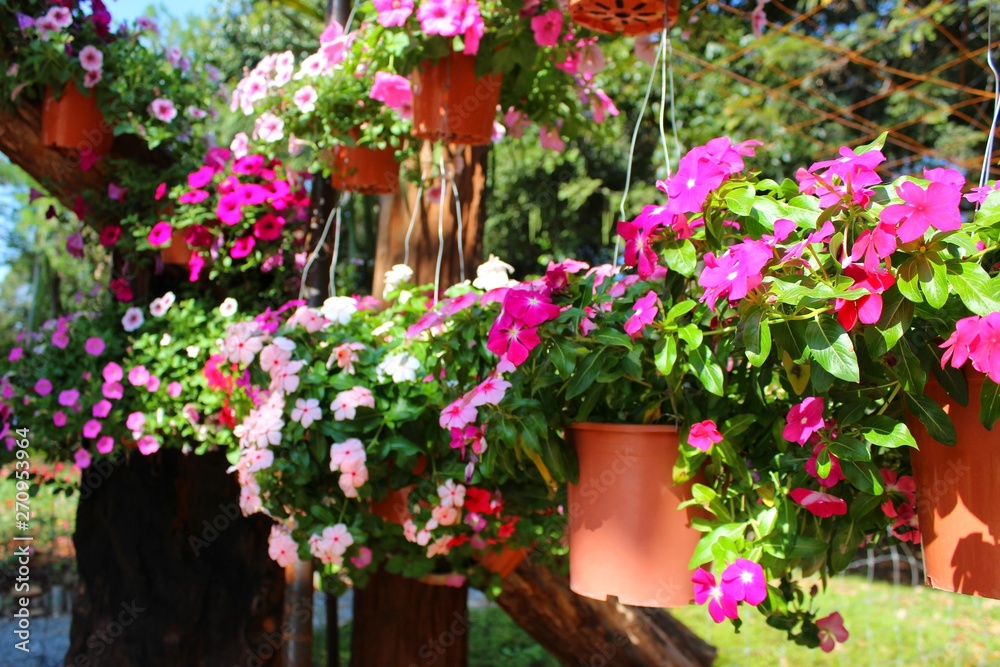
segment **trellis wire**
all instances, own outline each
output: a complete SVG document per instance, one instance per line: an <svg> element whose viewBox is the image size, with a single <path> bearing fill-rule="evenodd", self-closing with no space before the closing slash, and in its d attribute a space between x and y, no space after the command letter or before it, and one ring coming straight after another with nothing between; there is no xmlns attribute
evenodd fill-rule
<svg viewBox="0 0 1000 667"><path fill-rule="evenodd" d="M444 167L444 155L442 150L439 159L440 177L442 180L440 191L440 196L442 200L438 204L438 252L435 270L435 278L433 300L435 306L438 302L438 298L440 287L440 282L444 250L443 226L444 216L444 204L446 178Z"/></svg>
<svg viewBox="0 0 1000 667"><path fill-rule="evenodd" d="M979 187L985 187L989 173L989 165L992 155L997 124L1000 116L1000 75L994 62L992 44L992 30L993 2L989 3L988 18L987 63L994 76L994 111L990 129L979 182Z"/></svg>
<svg viewBox="0 0 1000 667"><path fill-rule="evenodd" d="M453 173L451 182L455 205L458 237L457 240L459 259L460 282L464 282L466 278L465 273L464 248L464 237L463 224L460 199L456 181L454 177L454 163L453 165Z"/></svg>
<svg viewBox="0 0 1000 667"><path fill-rule="evenodd" d="M342 212L342 208L339 204L336 209L334 232L335 233L334 246L329 273L328 296L336 296L336 267L338 262L341 231Z"/></svg>
<svg viewBox="0 0 1000 667"><path fill-rule="evenodd" d="M303 269L298 297L300 299L304 298L309 272L320 250L324 245L327 236L335 215L337 211L346 197L346 193L344 193L335 208L330 213L327 218L322 234L316 246L310 255Z"/></svg>

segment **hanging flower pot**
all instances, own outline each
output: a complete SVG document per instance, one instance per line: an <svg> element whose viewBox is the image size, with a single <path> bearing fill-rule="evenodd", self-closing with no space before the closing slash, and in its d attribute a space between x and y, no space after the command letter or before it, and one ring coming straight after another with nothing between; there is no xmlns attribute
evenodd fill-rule
<svg viewBox="0 0 1000 667"><path fill-rule="evenodd" d="M412 75L413 105L412 135L421 139L438 140L467 145L485 145L491 142L503 76L491 73L477 78L475 71L476 56L453 53L436 61L425 60Z"/></svg>
<svg viewBox="0 0 1000 667"><path fill-rule="evenodd" d="M481 565L487 570L495 574L499 574L501 578L505 578L515 570L528 555L528 550L523 548L514 549L505 547L498 551L489 550L483 552L478 558Z"/></svg>
<svg viewBox="0 0 1000 667"><path fill-rule="evenodd" d="M694 600L689 563L701 534L689 525L697 511L693 508L678 511L678 504L690 498L691 483L673 485L672 468L678 456L679 441L676 428L670 426L579 423L571 426L570 433L579 461L579 482L568 486L570 586L575 593L602 600L615 595L622 604L663 607L685 606Z"/></svg>
<svg viewBox="0 0 1000 667"><path fill-rule="evenodd" d="M71 80L66 83L60 98L56 99L51 88L46 89L42 108L41 139L44 146L74 150L81 153L92 152L97 155L103 155L109 152L113 141L113 130L107 124L94 98L93 92L86 94L80 92L74 82Z"/></svg>
<svg viewBox="0 0 1000 667"><path fill-rule="evenodd" d="M395 150L391 148L375 149L356 147L339 146L334 150L331 172L331 183L335 189L365 194L387 194L397 191L399 186L399 164L395 158Z"/></svg>
<svg viewBox="0 0 1000 667"><path fill-rule="evenodd" d="M938 589L989 598L1000 599L1000 508L1000 430L987 431L979 421L981 389L985 378L983 374L969 371L967 375L970 402L965 408L947 394L937 382L928 382L924 392L946 410L955 426L958 444L949 447L934 440L916 419L910 419L911 429L920 449L910 453L916 485L917 507L927 584Z"/></svg>
<svg viewBox="0 0 1000 667"><path fill-rule="evenodd" d="M595 31L612 34L638 35L659 32L664 28L664 11L666 11L670 28L676 23L679 11L680 0L570 0L569 12L574 22Z"/></svg>

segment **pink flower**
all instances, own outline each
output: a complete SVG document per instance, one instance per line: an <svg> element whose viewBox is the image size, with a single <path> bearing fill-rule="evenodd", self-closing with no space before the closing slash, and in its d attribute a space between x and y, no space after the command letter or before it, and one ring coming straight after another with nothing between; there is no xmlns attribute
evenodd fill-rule
<svg viewBox="0 0 1000 667"><path fill-rule="evenodd" d="M112 406L111 401L103 399L95 403L92 409L92 415L96 418L106 418L110 413Z"/></svg>
<svg viewBox="0 0 1000 667"><path fill-rule="evenodd" d="M137 440L137 445L140 453L147 456L157 452L160 448L160 443L155 436L149 435L145 435Z"/></svg>
<svg viewBox="0 0 1000 667"><path fill-rule="evenodd" d="M280 567L286 567L294 564L299 561L298 553L298 546L291 536L290 531L286 527L279 525L274 525L271 529L268 542L268 554Z"/></svg>
<svg viewBox="0 0 1000 667"><path fill-rule="evenodd" d="M941 182L930 182L925 190L908 180L897 186L897 194L904 200L905 204L891 204L885 207L880 215L880 221L898 227L896 231L898 238L905 243L923 237L929 227L944 231L958 230L962 223L959 208L962 193L959 189Z"/></svg>
<svg viewBox="0 0 1000 667"><path fill-rule="evenodd" d="M279 117L269 112L264 112L256 119L254 127L253 136L265 142L269 143L278 141L284 137L284 121Z"/></svg>
<svg viewBox="0 0 1000 667"><path fill-rule="evenodd" d="M81 469L87 468L91 463L91 457L89 453L86 449L80 448L75 451L74 456L74 461L76 466Z"/></svg>
<svg viewBox="0 0 1000 667"><path fill-rule="evenodd" d="M187 178L188 184L191 189L196 190L203 188L211 182L216 173L216 169L210 166L203 166L196 171L189 174Z"/></svg>
<svg viewBox="0 0 1000 667"><path fill-rule="evenodd" d="M170 223L166 221L160 221L154 225L148 236L149 243L154 247L164 246L171 241L173 229Z"/></svg>
<svg viewBox="0 0 1000 667"><path fill-rule="evenodd" d="M651 236L662 225L659 217L646 214L650 209L666 211L664 207L647 206L641 215L631 222L619 222L617 226L617 232L625 241L625 265L636 267L641 280L645 280L651 275L658 265L658 259L656 251L651 247Z"/></svg>
<svg viewBox="0 0 1000 667"><path fill-rule="evenodd" d="M120 381L123 377L123 371L120 365L114 362L109 362L102 371L102 376L106 382L115 382Z"/></svg>
<svg viewBox="0 0 1000 667"><path fill-rule="evenodd" d="M126 420L126 427L134 433L141 433L146 421L144 413L136 411L129 414Z"/></svg>
<svg viewBox="0 0 1000 667"><path fill-rule="evenodd" d="M358 556L352 557L350 558L350 562L358 569L363 569L372 563L372 551L367 547L360 547L358 550Z"/></svg>
<svg viewBox="0 0 1000 667"><path fill-rule="evenodd" d="M845 479L839 461L836 456L829 454L831 464L829 474L824 478L820 477L818 473L818 455L825 449L825 445L821 443L817 443L813 448L811 457L807 461L804 467L807 473L818 481L819 485L825 488L831 488L841 481Z"/></svg>
<svg viewBox="0 0 1000 667"><path fill-rule="evenodd" d="M658 311L657 303L657 296L655 292L651 290L643 297L636 301L632 311L633 313L625 323L624 329L633 339L640 336L645 326L652 323Z"/></svg>
<svg viewBox="0 0 1000 667"><path fill-rule="evenodd" d="M95 419L91 419L85 423L82 429L82 433L85 438L95 438L100 433L102 426L100 422Z"/></svg>
<svg viewBox="0 0 1000 667"><path fill-rule="evenodd" d="M99 242L103 247L110 247L115 245L120 238L122 231L120 226L116 224L108 224L100 231Z"/></svg>
<svg viewBox="0 0 1000 667"><path fill-rule="evenodd" d="M880 472L884 481L886 493L900 493L907 497L909 504L914 505L916 501L916 487L914 478L911 476L898 476L898 473L890 469L882 468Z"/></svg>
<svg viewBox="0 0 1000 667"><path fill-rule="evenodd" d="M21 360L23 355L23 347L15 347L11 349L8 358L8 362L15 363Z"/></svg>
<svg viewBox="0 0 1000 667"><path fill-rule="evenodd" d="M460 31L462 34L464 44L463 53L470 55L477 55L480 42L485 32L485 24L482 17L477 0L470 0L463 3L463 11L461 20Z"/></svg>
<svg viewBox="0 0 1000 667"><path fill-rule="evenodd" d="M168 384L167 388L167 392L170 397L175 398L179 397L181 394L183 389L181 383L175 381Z"/></svg>
<svg viewBox="0 0 1000 667"><path fill-rule="evenodd" d="M895 279L887 269L877 269L869 271L860 265L852 264L844 269L844 274L854 280L851 290L862 289L867 290L868 294L855 300L835 299L835 308L838 320L845 329L849 331L855 326L858 320L865 324L873 324L879 321L882 311L883 302L881 294L895 284Z"/></svg>
<svg viewBox="0 0 1000 667"><path fill-rule="evenodd" d="M293 94L293 101L300 112L305 113L309 113L315 109L315 105L318 95L314 87L310 85L302 87ZM400 0L392 0L397 2Z"/></svg>
<svg viewBox="0 0 1000 667"><path fill-rule="evenodd" d="M668 209L674 213L700 212L709 193L720 185L725 179L726 173L714 160L703 158L695 159L689 154L678 164L678 169L666 184L666 191L668 195Z"/></svg>
<svg viewBox="0 0 1000 667"><path fill-rule="evenodd" d="M877 268L881 260L892 254L897 248L896 230L892 224L882 223L873 229L862 232L858 237L851 249L851 260L856 262L864 256L864 266L866 270L873 271Z"/></svg>
<svg viewBox="0 0 1000 667"><path fill-rule="evenodd" d="M462 485L457 483L453 480L449 479L444 484L437 486L437 492L441 501L440 506L448 508L453 507L458 508L463 506L465 502L466 488Z"/></svg>
<svg viewBox="0 0 1000 667"><path fill-rule="evenodd" d="M177 116L177 111L172 101L164 98L155 98L149 107L150 114L158 120L169 123Z"/></svg>
<svg viewBox="0 0 1000 667"><path fill-rule="evenodd" d="M446 408L442 410L439 420L439 425L444 429L463 429L466 425L476 421L478 414L476 407L472 405L463 396L450 404Z"/></svg>
<svg viewBox="0 0 1000 667"><path fill-rule="evenodd" d="M92 356L98 356L102 354L105 348L105 344L102 338L96 337L89 337L85 343L85 351Z"/></svg>
<svg viewBox="0 0 1000 667"><path fill-rule="evenodd" d="M67 237L66 244L66 251L72 256L78 259L84 257L84 240L81 232L74 232Z"/></svg>
<svg viewBox="0 0 1000 667"><path fill-rule="evenodd" d="M842 617L837 611L825 617L817 620L816 624L819 629L820 646L823 651L829 653L834 649L836 641L842 643L848 640L849 634L844 626Z"/></svg>
<svg viewBox="0 0 1000 667"><path fill-rule="evenodd" d="M71 407L75 405L79 399L80 394L78 390L74 389L68 389L60 392L58 396L58 404L65 407Z"/></svg>
<svg viewBox="0 0 1000 667"><path fill-rule="evenodd" d="M494 323L489 334L487 346L490 351L505 359L516 367L526 360L531 350L535 348L540 342L536 328L528 327L505 312Z"/></svg>
<svg viewBox="0 0 1000 667"><path fill-rule="evenodd" d="M721 442L723 438L717 427L716 423L712 420L705 420L691 426L688 437L688 444L704 452L708 452L712 445Z"/></svg>
<svg viewBox="0 0 1000 667"><path fill-rule="evenodd" d="M708 610L711 617L716 623L721 623L727 618L735 620L739 617L737 601L726 594L711 573L699 567L693 574L692 579L694 585L695 603L700 604L708 603Z"/></svg>
<svg viewBox="0 0 1000 667"><path fill-rule="evenodd" d="M308 399L296 398L295 408L291 411L291 417L292 421L299 422L303 428L308 429L311 424L322 417L322 411L319 405L319 400L314 398Z"/></svg>
<svg viewBox="0 0 1000 667"><path fill-rule="evenodd" d="M809 397L790 409L786 417L787 424L782 433L782 437L791 442L796 442L800 445L805 445L813 434L826 426L823 416L825 406L823 398Z"/></svg>
<svg viewBox="0 0 1000 667"><path fill-rule="evenodd" d="M378 14L377 22L384 27L402 27L413 11L413 0L375 0L374 6Z"/></svg>
<svg viewBox="0 0 1000 667"><path fill-rule="evenodd" d="M507 390L511 387L510 383L497 376L491 376L481 383L470 392L469 401L469 405L476 407L483 405L497 405L503 398Z"/></svg>
<svg viewBox="0 0 1000 667"><path fill-rule="evenodd" d="M58 411L54 413L52 420L55 426L60 428L66 425L67 419L66 415L62 411Z"/></svg>
<svg viewBox="0 0 1000 667"><path fill-rule="evenodd" d="M737 601L744 601L751 606L757 606L767 598L767 586L762 567L758 563L742 558L738 558L723 571L721 587L725 596Z"/></svg>
<svg viewBox="0 0 1000 667"><path fill-rule="evenodd" d="M974 367L981 372L986 373L993 382L1000 384L1000 312L994 312L981 319L979 325L978 343L972 351L971 356Z"/></svg>
<svg viewBox="0 0 1000 667"><path fill-rule="evenodd" d="M557 46L563 23L563 17L561 9L552 9L542 14L535 16L531 19L531 26L533 31L536 44L542 47L553 47Z"/></svg>
<svg viewBox="0 0 1000 667"><path fill-rule="evenodd" d="M236 240L233 246L230 250L230 256L234 259L242 259L249 255L252 251L256 244L256 239L251 235L247 235Z"/></svg>
<svg viewBox="0 0 1000 667"><path fill-rule="evenodd" d="M69 337L65 330L60 329L53 333L51 340L52 345L61 349L65 349L69 342Z"/></svg>
<svg viewBox="0 0 1000 667"><path fill-rule="evenodd" d="M159 378L155 376L151 376L145 386L148 391L153 393L157 392L160 386L161 382Z"/></svg>
<svg viewBox="0 0 1000 667"><path fill-rule="evenodd" d="M79 61L83 69L88 72L100 72L103 65L103 56L102 52L92 45L87 45L81 49L79 56Z"/></svg>
<svg viewBox="0 0 1000 667"><path fill-rule="evenodd" d="M789 497L813 514L822 518L827 518L846 514L848 510L847 504L843 499L823 492L811 490L799 487L791 490Z"/></svg>
<svg viewBox="0 0 1000 667"><path fill-rule="evenodd" d="M242 208L243 204L242 199L237 193L230 193L220 197L216 209L216 214L220 221L227 225L233 226L242 220Z"/></svg>
<svg viewBox="0 0 1000 667"><path fill-rule="evenodd" d="M270 212L261 217L254 225L253 234L263 242L274 241L280 238L285 225L285 219Z"/></svg>
<svg viewBox="0 0 1000 667"><path fill-rule="evenodd" d="M454 37L461 32L462 15L464 10L464 2L460 0L424 0L417 11L417 17L420 22L421 30L428 35L439 35L447 37Z"/></svg>
<svg viewBox="0 0 1000 667"><path fill-rule="evenodd" d="M379 71L375 75L375 79L369 94L369 98L382 102L394 110L408 112L412 105L412 92L411 85L408 79L402 76Z"/></svg>
<svg viewBox="0 0 1000 667"><path fill-rule="evenodd" d="M550 298L540 293L527 289L512 289L506 294L503 304L504 311L528 327L536 327L544 322L556 319L560 313L560 308L551 302Z"/></svg>
<svg viewBox="0 0 1000 667"><path fill-rule="evenodd" d="M706 289L700 300L707 303L710 309L714 310L716 301L723 296L727 296L729 301L736 301L745 297L749 291L758 286L763 281L761 271L773 255L773 251L765 242L746 238L744 242L731 247L720 257L716 258L713 253L707 253L704 257L705 266L697 282Z"/></svg>
<svg viewBox="0 0 1000 667"><path fill-rule="evenodd" d="M115 400L123 398L124 390L123 385L119 382L115 381L113 382L105 382L102 386L102 393L105 398Z"/></svg>
<svg viewBox="0 0 1000 667"><path fill-rule="evenodd" d="M561 151L565 149L565 141L561 138L559 128L557 127L543 126L539 128L539 141L542 148L546 150Z"/></svg>
<svg viewBox="0 0 1000 667"><path fill-rule="evenodd" d="M36 382L34 386L34 390L38 395L43 396L47 396L52 392L53 388L52 384L49 380L45 378L41 378Z"/></svg>
<svg viewBox="0 0 1000 667"><path fill-rule="evenodd" d="M147 385L150 379L150 375L147 369L142 364L133 368L129 371L128 378L129 382L134 386L138 387Z"/></svg>
<svg viewBox="0 0 1000 667"><path fill-rule="evenodd" d="M112 437L108 436L102 436L97 440L96 444L96 448L99 453L106 454L111 452L114 446L114 441Z"/></svg>

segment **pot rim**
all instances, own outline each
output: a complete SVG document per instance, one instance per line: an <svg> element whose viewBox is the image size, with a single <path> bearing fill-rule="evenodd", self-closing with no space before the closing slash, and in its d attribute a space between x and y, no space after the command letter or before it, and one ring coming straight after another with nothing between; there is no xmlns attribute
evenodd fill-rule
<svg viewBox="0 0 1000 667"><path fill-rule="evenodd" d="M586 422L574 422L568 427L572 430L590 431L610 433L610 432L643 433L677 433L679 429L675 426L662 424L632 424L610 423Z"/></svg>

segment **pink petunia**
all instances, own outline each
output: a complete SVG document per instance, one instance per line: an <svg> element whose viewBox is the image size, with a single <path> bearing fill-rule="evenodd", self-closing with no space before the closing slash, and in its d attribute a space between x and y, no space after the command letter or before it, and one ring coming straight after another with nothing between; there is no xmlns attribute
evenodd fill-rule
<svg viewBox="0 0 1000 667"><path fill-rule="evenodd" d="M791 442L796 442L800 445L805 445L813 434L826 426L823 416L824 408L824 399L817 397L809 397L790 409L786 417L787 423L781 436Z"/></svg>
<svg viewBox="0 0 1000 667"><path fill-rule="evenodd" d="M137 440L137 445L140 453L147 456L157 452L160 448L160 443L155 436L149 435L145 435Z"/></svg>
<svg viewBox="0 0 1000 667"><path fill-rule="evenodd" d="M721 442L723 438L716 424L713 420L705 420L691 426L688 437L688 444L704 452L708 452L712 445Z"/></svg>
<svg viewBox="0 0 1000 667"><path fill-rule="evenodd" d="M102 426L100 422L95 419L91 419L85 423L82 429L82 433L85 438L95 438L100 433Z"/></svg>
<svg viewBox="0 0 1000 667"><path fill-rule="evenodd" d="M97 440L96 444L96 448L99 453L106 454L111 452L114 446L114 441L112 437L108 436L102 436Z"/></svg>
<svg viewBox="0 0 1000 667"><path fill-rule="evenodd" d="M41 396L46 396L50 394L53 389L53 385L47 378L42 378L35 382L34 389L35 393Z"/></svg>
<svg viewBox="0 0 1000 667"><path fill-rule="evenodd" d="M172 237L173 229L169 221L160 221L153 226L147 237L150 244L154 247L158 247L163 246L170 242Z"/></svg>
<svg viewBox="0 0 1000 667"><path fill-rule="evenodd" d="M87 45L81 49L79 56L79 61L82 68L88 72L100 72L103 66L103 54L95 47L91 45Z"/></svg>
<svg viewBox="0 0 1000 667"><path fill-rule="evenodd" d="M561 10L554 8L542 14L535 16L531 19L531 26L534 34L534 38L537 45L543 47L554 47L558 45L559 37L562 31L563 21L563 15Z"/></svg>
<svg viewBox="0 0 1000 667"><path fill-rule="evenodd" d="M105 342L99 337L91 337L86 340L85 347L84 345L86 353L92 356L100 356L103 352L105 348Z"/></svg>
<svg viewBox="0 0 1000 667"><path fill-rule="evenodd" d="M188 175L187 179L189 187L194 190L202 189L212 181L216 173L216 169L210 166L203 166Z"/></svg>
<svg viewBox="0 0 1000 667"><path fill-rule="evenodd" d="M247 257L253 250L256 244L256 239L251 235L247 235L236 240L230 250L230 256L234 259L241 259Z"/></svg>
<svg viewBox="0 0 1000 667"><path fill-rule="evenodd" d="M424 0L417 11L417 17L420 22L421 30L428 35L440 35L446 37L454 37L461 32L462 15L464 8L462 0Z"/></svg>
<svg viewBox="0 0 1000 667"><path fill-rule="evenodd" d="M129 383L136 387L145 386L149 381L151 376L147 369L142 364L131 369L128 374Z"/></svg>
<svg viewBox="0 0 1000 667"><path fill-rule="evenodd" d="M374 83L369 94L370 98L383 103L387 106L397 111L408 113L412 106L413 99L411 85L408 79L402 76L379 71L375 75Z"/></svg>
<svg viewBox="0 0 1000 667"><path fill-rule="evenodd" d="M89 453L86 449L80 448L75 451L74 456L74 462L77 467L81 469L85 469L90 466L92 461Z"/></svg>
<svg viewBox="0 0 1000 667"><path fill-rule="evenodd" d="M242 220L243 214L242 210L243 206L241 197L234 193L229 193L219 198L216 209L216 214L220 221L227 225L233 226Z"/></svg>
<svg viewBox="0 0 1000 667"><path fill-rule="evenodd" d="M739 614L736 600L725 594L721 585L717 584L716 577L706 570L699 568L691 575L694 586L695 603L700 604L707 604L710 616L716 623L720 623L727 619L737 619Z"/></svg>
<svg viewBox="0 0 1000 667"><path fill-rule="evenodd" d="M114 362L108 362L102 371L102 376L106 382L115 382L119 381L124 377L122 369L120 365Z"/></svg>
<svg viewBox="0 0 1000 667"><path fill-rule="evenodd" d="M59 393L57 401L59 405L66 407L71 407L75 405L79 399L80 395L78 390L72 388L70 389L64 390Z"/></svg>
<svg viewBox="0 0 1000 667"><path fill-rule="evenodd" d="M167 384L167 392L170 397L175 398L179 397L182 392L182 387L181 383L175 381Z"/></svg>
<svg viewBox="0 0 1000 667"><path fill-rule="evenodd" d="M254 223L253 233L256 238L266 242L278 240L280 238L285 225L285 218L281 217L269 212L262 216Z"/></svg>
<svg viewBox="0 0 1000 667"><path fill-rule="evenodd" d="M823 492L811 490L799 487L791 490L789 494L790 498L813 514L822 518L845 515L848 510L847 503L841 498Z"/></svg>
<svg viewBox="0 0 1000 667"><path fill-rule="evenodd" d="M624 330L634 339L641 334L645 326L652 323L658 311L658 307L656 306L657 296L655 292L651 290L643 297L636 301L631 312L633 313L625 323Z"/></svg>
<svg viewBox="0 0 1000 667"><path fill-rule="evenodd" d="M23 348L18 346L11 349L11 350L8 356L8 362L15 363L21 360L23 356Z"/></svg>
<svg viewBox="0 0 1000 667"><path fill-rule="evenodd" d="M413 11L413 0L375 0L374 5L378 15L377 22L385 28L403 26Z"/></svg>
<svg viewBox="0 0 1000 667"><path fill-rule="evenodd" d="M92 412L93 417L102 419L107 417L113 407L110 401L106 399L102 399L93 405Z"/></svg>
<svg viewBox="0 0 1000 667"><path fill-rule="evenodd" d="M65 413L61 411L56 411L53 416L53 424L57 427L61 428L66 425L67 419Z"/></svg>
<svg viewBox="0 0 1000 667"><path fill-rule="evenodd" d="M164 98L156 98L149 104L149 113L158 120L168 123L172 121L177 115L177 110L174 104L171 100Z"/></svg>

